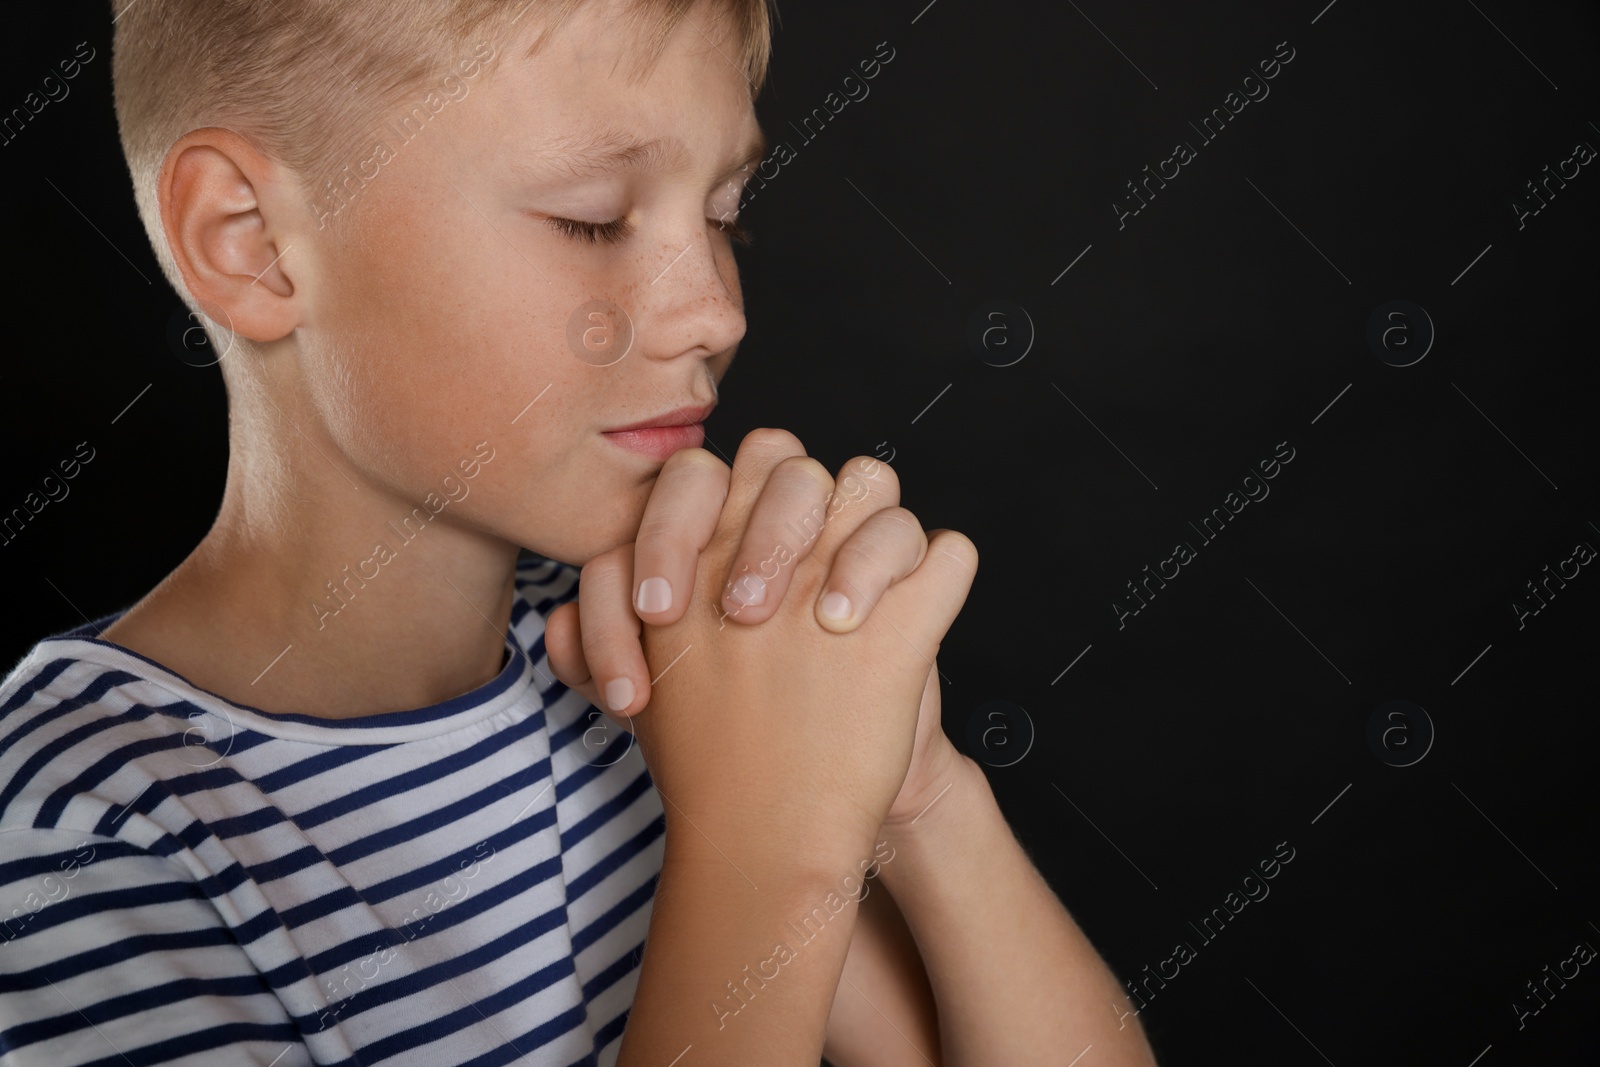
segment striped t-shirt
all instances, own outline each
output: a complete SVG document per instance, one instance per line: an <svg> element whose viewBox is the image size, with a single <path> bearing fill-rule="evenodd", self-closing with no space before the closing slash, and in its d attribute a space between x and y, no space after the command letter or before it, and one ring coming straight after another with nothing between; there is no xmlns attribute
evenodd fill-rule
<svg viewBox="0 0 1600 1067"><path fill-rule="evenodd" d="M577 592L578 569L552 560L520 561L505 664L498 677L472 692L426 708L340 720L262 712L202 691L155 662L95 637L117 614L38 643L0 686L0 1065L237 1064L609 1065L615 1062L636 983L665 838L661 803L631 738L553 678L544 654L545 617Z"/></svg>

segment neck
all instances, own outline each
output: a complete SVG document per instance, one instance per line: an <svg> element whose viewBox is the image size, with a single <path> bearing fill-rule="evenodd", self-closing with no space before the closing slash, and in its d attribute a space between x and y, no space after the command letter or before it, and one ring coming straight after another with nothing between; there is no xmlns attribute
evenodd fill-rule
<svg viewBox="0 0 1600 1067"><path fill-rule="evenodd" d="M218 517L206 537L173 573L102 636L174 669L200 687L263 710L342 718L427 706L464 693L491 680L502 668L504 637L510 618L517 546L455 520L454 503L440 494L416 501L361 474L317 428L315 416L284 411L280 404L244 429L242 418L234 420L226 491Z"/></svg>

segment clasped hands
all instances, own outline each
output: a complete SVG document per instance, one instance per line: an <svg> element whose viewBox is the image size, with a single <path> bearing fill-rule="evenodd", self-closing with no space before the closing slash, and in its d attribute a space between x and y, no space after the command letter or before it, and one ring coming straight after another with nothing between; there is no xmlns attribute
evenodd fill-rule
<svg viewBox="0 0 1600 1067"><path fill-rule="evenodd" d="M668 808L668 835L677 818L725 823L730 806L759 811L768 832L784 836L843 827L853 848L873 839L881 826L915 819L963 760L942 731L936 653L970 588L978 560L972 541L954 530L928 530L900 503L899 480L887 463L857 456L833 476L787 430L757 429L745 437L730 467L702 448L683 449L666 460L647 503L636 540L601 554L582 567L578 597L549 614L545 647L555 676L633 732Z"/></svg>

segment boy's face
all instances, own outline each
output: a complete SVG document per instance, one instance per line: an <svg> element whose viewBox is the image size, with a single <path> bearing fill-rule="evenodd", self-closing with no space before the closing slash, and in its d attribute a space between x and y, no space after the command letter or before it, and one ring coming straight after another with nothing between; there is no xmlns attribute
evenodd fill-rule
<svg viewBox="0 0 1600 1067"><path fill-rule="evenodd" d="M604 432L680 411L693 423L710 404L746 327L731 240L715 220L732 217L759 129L734 45L702 5L681 22L649 77L629 84L637 43L609 5L581 8L533 58L526 58L531 18L495 46L495 64L408 140L392 127L378 132L392 155L325 229L308 235L314 250L300 265L307 311L297 332L313 401L331 440L368 481L409 501L462 493L441 516L574 564L632 539L664 454L648 455ZM666 142L667 158L629 167L612 163L575 175L556 147L610 134ZM626 232L615 242L563 234L551 218L601 223L625 217ZM596 300L610 301L631 321L632 347L610 366L624 323L574 313ZM457 466L486 440L495 457L468 481ZM462 61L481 42L462 42ZM414 91L419 104L435 85Z"/></svg>

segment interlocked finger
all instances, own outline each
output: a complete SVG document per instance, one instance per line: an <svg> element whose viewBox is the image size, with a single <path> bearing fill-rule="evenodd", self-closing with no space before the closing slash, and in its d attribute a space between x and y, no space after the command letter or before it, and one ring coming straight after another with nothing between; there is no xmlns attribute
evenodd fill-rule
<svg viewBox="0 0 1600 1067"><path fill-rule="evenodd" d="M787 590L796 564L810 552L824 526L833 480L821 463L804 455L787 457L774 467L751 511L746 529L734 556L723 591L722 606L725 616L750 625L770 619Z"/></svg>
<svg viewBox="0 0 1600 1067"><path fill-rule="evenodd" d="M819 593L815 608L817 621L825 628L838 633L848 632L859 626L889 587L914 571L922 563L929 542L917 518L904 507L882 507L864 518L833 556L831 569Z"/></svg>

